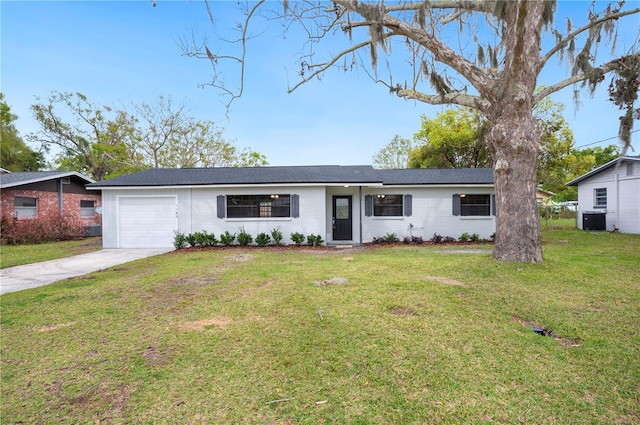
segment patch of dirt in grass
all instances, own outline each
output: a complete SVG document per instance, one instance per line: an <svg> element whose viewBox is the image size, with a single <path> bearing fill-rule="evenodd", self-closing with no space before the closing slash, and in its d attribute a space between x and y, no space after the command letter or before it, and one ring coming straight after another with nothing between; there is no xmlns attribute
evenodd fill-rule
<svg viewBox="0 0 640 425"><path fill-rule="evenodd" d="M398 316L417 316L418 314L415 310L409 307L394 307L390 309L391 313Z"/></svg>
<svg viewBox="0 0 640 425"><path fill-rule="evenodd" d="M173 284L189 286L192 285L196 286L203 285L213 284L219 281L219 278L212 276L182 276L175 280Z"/></svg>
<svg viewBox="0 0 640 425"><path fill-rule="evenodd" d="M556 335L555 332L539 324L522 319L517 317L513 317L513 320L529 328L538 335L550 337L561 344L566 347L572 348L576 348L580 347L580 342L576 339L572 339Z"/></svg>
<svg viewBox="0 0 640 425"><path fill-rule="evenodd" d="M448 249L439 251L442 253L451 254L491 254L493 250L487 249L468 248L470 249L455 249L450 250Z"/></svg>
<svg viewBox="0 0 640 425"><path fill-rule="evenodd" d="M63 396L62 386L62 382L54 382L50 388L50 392L58 398L62 405L59 409L64 409L66 405L73 409L87 410L99 410L104 412L96 422L97 423L107 422L115 416L123 413L129 401L132 389L129 386L121 385L116 388L111 388L108 383L103 381L94 388L90 388L86 393L78 397L70 398Z"/></svg>
<svg viewBox="0 0 640 425"><path fill-rule="evenodd" d="M239 254L230 256L226 256L225 259L232 260L238 262L246 262L254 258L254 256L250 254L244 253Z"/></svg>
<svg viewBox="0 0 640 425"><path fill-rule="evenodd" d="M223 327L232 323L231 319L225 316L221 316L219 317L191 322L187 322L181 325L180 328L182 330L191 330L202 331L210 329L215 326L216 327Z"/></svg>
<svg viewBox="0 0 640 425"><path fill-rule="evenodd" d="M244 297L260 289L270 285L274 280L269 280L261 283L256 286L250 288L231 298L229 301L234 301Z"/></svg>
<svg viewBox="0 0 640 425"><path fill-rule="evenodd" d="M319 286L338 285L347 284L349 283L348 279L344 278L334 277L336 278L332 278L313 282L314 286Z"/></svg>
<svg viewBox="0 0 640 425"><path fill-rule="evenodd" d="M466 287L467 285L457 280L451 279L446 277L436 276L424 276L425 279L434 281L448 285L463 287Z"/></svg>
<svg viewBox="0 0 640 425"><path fill-rule="evenodd" d="M154 346L147 347L143 353L142 356L148 365L155 366L165 366L171 363L173 358L171 349L162 349L156 345L152 345Z"/></svg>
<svg viewBox="0 0 640 425"><path fill-rule="evenodd" d="M47 332L54 331L59 329L68 327L72 326L76 323L74 320L73 322L69 322L50 326L44 326L37 330L40 332Z"/></svg>

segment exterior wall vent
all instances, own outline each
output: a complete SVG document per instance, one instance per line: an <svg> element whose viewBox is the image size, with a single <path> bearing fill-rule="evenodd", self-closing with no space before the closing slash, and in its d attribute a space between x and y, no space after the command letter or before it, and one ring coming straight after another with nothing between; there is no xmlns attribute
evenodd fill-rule
<svg viewBox="0 0 640 425"><path fill-rule="evenodd" d="M70 184L70 177L65 177L61 178L61 183L64 184Z"/></svg>

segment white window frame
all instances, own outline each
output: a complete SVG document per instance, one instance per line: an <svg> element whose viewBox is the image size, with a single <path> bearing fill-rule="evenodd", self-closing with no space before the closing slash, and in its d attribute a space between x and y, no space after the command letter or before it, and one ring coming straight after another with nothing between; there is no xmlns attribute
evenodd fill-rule
<svg viewBox="0 0 640 425"><path fill-rule="evenodd" d="M94 200L81 200L80 203L80 216L83 217L94 217L95 215L95 207L96 201ZM91 202L92 206L91 207L85 206L83 208L82 203L85 202Z"/></svg>
<svg viewBox="0 0 640 425"><path fill-rule="evenodd" d="M14 206L15 216L18 218L30 218L37 217L38 213L38 198L28 197L19 197L17 195L14 199ZM17 206L15 201L19 199L33 199L35 206Z"/></svg>
<svg viewBox="0 0 640 425"><path fill-rule="evenodd" d="M595 188L594 191L594 208L607 208L607 188Z"/></svg>
<svg viewBox="0 0 640 425"><path fill-rule="evenodd" d="M292 217L291 204L291 194L273 194L269 195L259 194L245 194L241 195L226 195L226 217L233 220L262 219L289 219ZM275 211L283 211L283 205L276 205L280 202L285 202L288 206L287 215L273 215ZM232 206L231 201L234 198L240 198L243 202L241 207ZM247 211L253 211L257 215L241 215ZM240 217L235 213L234 209L241 212Z"/></svg>
<svg viewBox="0 0 640 425"><path fill-rule="evenodd" d="M382 217L386 218L393 217L403 217L404 211L404 195L400 194L377 194L373 196L373 217ZM400 208L399 214L381 214L387 207L391 207L395 208L399 207L397 203L391 205L385 204L385 200L390 199L392 196L401 199L399 204Z"/></svg>
<svg viewBox="0 0 640 425"><path fill-rule="evenodd" d="M491 194L464 194L464 197L461 193L460 198L460 215L463 217L490 217L492 212L491 209ZM470 199L478 199L479 197L486 198L488 202L486 203L476 204L464 203ZM483 209L486 207L487 210L485 215L485 213L480 214L475 213L476 209Z"/></svg>

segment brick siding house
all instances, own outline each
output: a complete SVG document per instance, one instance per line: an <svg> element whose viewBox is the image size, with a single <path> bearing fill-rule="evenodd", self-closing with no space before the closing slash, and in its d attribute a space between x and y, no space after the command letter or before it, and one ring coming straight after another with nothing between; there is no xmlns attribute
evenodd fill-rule
<svg viewBox="0 0 640 425"><path fill-rule="evenodd" d="M101 193L94 191L88 191L84 186L95 181L77 172L46 171L42 172L6 172L0 173L1 216L22 219L28 219L34 217L51 217L63 215L80 216L83 226L87 227L91 235L97 235L101 234L102 217L98 212L101 205Z"/></svg>

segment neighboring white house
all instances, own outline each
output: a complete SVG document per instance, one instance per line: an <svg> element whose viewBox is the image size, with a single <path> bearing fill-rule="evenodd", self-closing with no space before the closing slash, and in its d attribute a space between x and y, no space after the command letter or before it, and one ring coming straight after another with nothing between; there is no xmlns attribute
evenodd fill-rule
<svg viewBox="0 0 640 425"><path fill-rule="evenodd" d="M607 230L611 231L617 229L621 232L628 233L640 234L640 157L632 157L624 156L611 161L565 184L578 187L578 228L586 230Z"/></svg>
<svg viewBox="0 0 640 425"><path fill-rule="evenodd" d="M318 234L329 244L361 244L394 232L398 237L417 236L429 239L435 234L457 238L464 233L476 233L482 238L490 238L495 231L494 183L492 169L431 169L377 170L369 166L299 166L292 167L215 168L189 169L152 169L88 185L86 189L102 191L103 243L104 248L172 247L176 231L187 234L205 230L218 236L226 231L236 234L241 227L252 236L278 228L282 231L285 243L291 243L290 234L296 231L305 235Z"/></svg>

